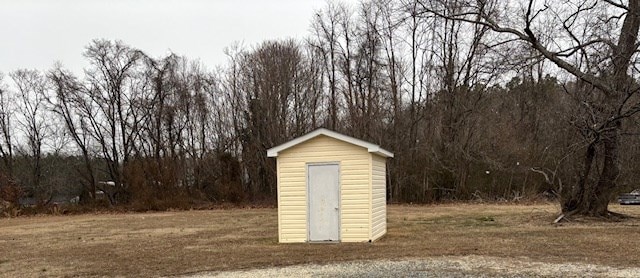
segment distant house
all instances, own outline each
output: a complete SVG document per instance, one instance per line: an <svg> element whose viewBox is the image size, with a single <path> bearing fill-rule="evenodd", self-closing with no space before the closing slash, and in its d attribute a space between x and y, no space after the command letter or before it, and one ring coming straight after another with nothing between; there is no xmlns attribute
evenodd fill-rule
<svg viewBox="0 0 640 278"><path fill-rule="evenodd" d="M394 157L392 153L375 144L347 136L327 129L322 128L268 150L266 155L277 158L278 231L280 242L363 242L376 240L386 233L386 158Z"/></svg>
<svg viewBox="0 0 640 278"><path fill-rule="evenodd" d="M113 181L102 181L98 182L98 185L103 188L111 188L115 187L115 182Z"/></svg>
<svg viewBox="0 0 640 278"><path fill-rule="evenodd" d="M113 194L115 190L116 184L114 181L98 181L97 186L100 189L96 190L96 194L95 199L98 200L109 200L109 196L113 196L107 194Z"/></svg>

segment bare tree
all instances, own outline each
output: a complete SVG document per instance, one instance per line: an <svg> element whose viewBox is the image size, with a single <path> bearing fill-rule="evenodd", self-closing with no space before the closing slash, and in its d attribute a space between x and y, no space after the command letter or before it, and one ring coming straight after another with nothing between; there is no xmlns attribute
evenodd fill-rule
<svg viewBox="0 0 640 278"><path fill-rule="evenodd" d="M523 2L516 2L521 9L519 20L507 21L500 16L504 11L497 1L481 1L463 2L464 10L451 13L425 2L423 6L425 11L444 18L486 27L502 35L508 40L517 40L525 43L546 59L584 83L584 86L577 88L577 96L583 104L583 117L578 126L586 141L583 168L578 179L562 203L563 216L579 214L605 217L615 215L607 210L611 197L619 190L616 181L619 175L619 164L620 132L625 121L640 111L640 105L636 97L638 89L633 77L637 76L635 54L638 49L638 30L640 26L640 4L636 1L570 1L562 4L531 0ZM541 26L553 25L559 26L556 34L540 33ZM544 44L544 40L550 40L554 43Z"/></svg>
<svg viewBox="0 0 640 278"><path fill-rule="evenodd" d="M43 202L48 202L52 196L54 190L43 180L43 172L44 142L51 131L50 121L47 117L46 104L46 97L49 85L46 76L35 70L18 70L10 74L17 89L16 96L16 109L19 114L18 123L18 127L22 132L26 140L26 144L19 146L21 151L29 160L30 173L24 183L35 192L38 199Z"/></svg>
<svg viewBox="0 0 640 278"><path fill-rule="evenodd" d="M133 80L136 67L143 56L141 52L126 45L121 42L115 42L104 40L94 40L87 48L84 54L91 64L90 68L86 70L88 86L87 94L91 101L84 109L90 123L93 136L100 146L102 155L106 162L109 175L116 188L103 187L103 191L108 192L112 203L127 202L130 195L124 171L133 151L136 133L135 127L139 127L142 115L137 113L134 98L135 91L130 90L134 85Z"/></svg>
<svg viewBox="0 0 640 278"><path fill-rule="evenodd" d="M73 74L58 65L49 72L49 78L53 84L55 95L47 101L52 105L51 110L62 118L66 131L79 150L83 160L84 169L78 171L83 179L83 189L80 195L80 202L83 203L96 200L97 183L93 155L90 144L91 144L90 125L85 116L87 114L86 107L90 105L83 96L86 92L86 90Z"/></svg>
<svg viewBox="0 0 640 278"><path fill-rule="evenodd" d="M275 194L275 177L272 172L275 167L272 161L267 159L263 154L270 145L275 145L285 141L289 133L287 120L292 112L289 108L289 104L294 95L295 86L300 76L301 55L298 46L292 41L284 42L265 42L254 51L248 55L244 61L245 77L242 89L246 98L245 128L238 133L243 143L242 150L243 162L254 166L246 168L249 174L251 191L254 196L262 193Z"/></svg>
<svg viewBox="0 0 640 278"><path fill-rule="evenodd" d="M97 190L105 191L112 205L125 204L140 208L160 209L201 198L213 201L273 200L275 189L275 164L264 156L264 151L322 125L391 148L398 156L389 162L389 200L411 202L481 198L518 200L524 195L554 196L561 188L565 215L578 214L609 216L605 203L623 186L630 189L640 170L634 158L639 152L640 121L635 115L640 109L637 62L638 4L615 1L573 0L557 3L541 0L498 1L494 0L363 0L355 6L333 1L313 16L310 36L302 43L292 40L268 41L246 49L235 45L228 49L229 64L210 71L201 63L173 54L155 58L119 41L93 40L84 53L89 65L81 78L58 66L48 72L49 84L39 72L19 71L10 76L20 84L15 94L0 84L0 151L3 169L23 184L39 184L43 196L64 179L71 184L83 184L82 200L95 199ZM65 174L54 177L41 162L62 164L69 161ZM60 152L67 139L73 142ZM59 134L55 127L64 128L65 134Z"/></svg>
<svg viewBox="0 0 640 278"><path fill-rule="evenodd" d="M340 21L342 21L344 26L345 17L343 14L346 8L341 8L340 4L333 2L328 2L327 6L324 10L316 12L312 25L315 35L310 44L321 53L328 83L329 90L328 103L328 128L336 130L338 121L339 97L338 89L339 83L338 78L338 72L339 64L338 59L340 47ZM345 36L350 35L345 33Z"/></svg>
<svg viewBox="0 0 640 278"><path fill-rule="evenodd" d="M9 179L13 178L13 157L12 126L13 110L10 104L14 101L10 97L10 95L7 90L3 81L3 76L0 72L0 130L1 134L0 149L0 155L2 155L2 159L6 172Z"/></svg>

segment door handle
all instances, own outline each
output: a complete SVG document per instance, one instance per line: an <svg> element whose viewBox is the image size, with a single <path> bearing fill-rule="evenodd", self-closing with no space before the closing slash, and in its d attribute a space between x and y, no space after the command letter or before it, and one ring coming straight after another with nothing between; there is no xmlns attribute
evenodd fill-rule
<svg viewBox="0 0 640 278"><path fill-rule="evenodd" d="M340 209L337 207L333 209L338 210Z"/></svg>

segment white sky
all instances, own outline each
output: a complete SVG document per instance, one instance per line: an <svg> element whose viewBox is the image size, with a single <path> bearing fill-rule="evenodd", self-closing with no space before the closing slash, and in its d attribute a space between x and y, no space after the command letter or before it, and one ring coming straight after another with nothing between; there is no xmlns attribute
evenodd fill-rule
<svg viewBox="0 0 640 278"><path fill-rule="evenodd" d="M118 39L155 57L166 55L169 50L192 59L198 58L209 68L226 63L224 48L240 41L245 46L251 46L264 40L290 38L301 39L309 33L313 12L326 6L325 0L126 0L0 0L0 72L6 73L21 68L45 70L50 68L57 60L76 73L80 73L86 64L82 55L85 46L94 38ZM354 5L358 0L347 0Z"/></svg>

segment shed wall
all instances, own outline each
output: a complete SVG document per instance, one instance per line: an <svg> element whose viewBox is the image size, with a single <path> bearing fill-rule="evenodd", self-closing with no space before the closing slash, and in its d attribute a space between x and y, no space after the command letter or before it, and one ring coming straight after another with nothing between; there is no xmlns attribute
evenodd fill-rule
<svg viewBox="0 0 640 278"><path fill-rule="evenodd" d="M359 242L369 240L370 208L370 155L365 148L360 147L325 136L319 136L281 152L277 158L278 178L278 192L279 238L280 242L305 242L307 238L307 196L306 179L307 163L338 162L340 166L340 181L341 195L340 206L341 222L340 233L342 242Z"/></svg>
<svg viewBox="0 0 640 278"><path fill-rule="evenodd" d="M371 239L374 240L380 237L386 233L386 215L387 217L386 208L386 159L380 156L371 153L372 159L372 208L371 212L372 216L371 232L372 234Z"/></svg>

